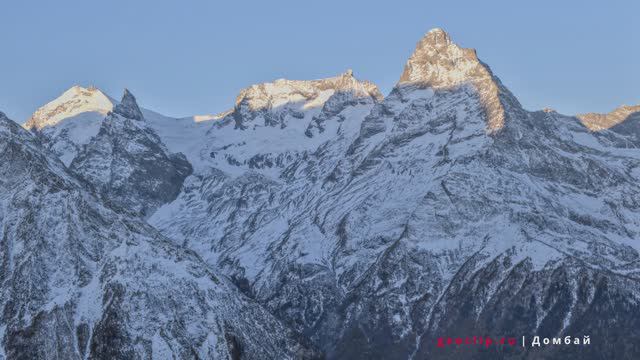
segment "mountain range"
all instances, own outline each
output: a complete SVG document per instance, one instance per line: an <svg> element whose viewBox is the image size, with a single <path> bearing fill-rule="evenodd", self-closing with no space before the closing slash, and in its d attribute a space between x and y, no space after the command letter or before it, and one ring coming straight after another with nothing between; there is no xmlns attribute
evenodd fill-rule
<svg viewBox="0 0 640 360"><path fill-rule="evenodd" d="M419 41L395 87L385 97L373 83L357 79L351 70L331 78L309 81L280 79L241 90L232 109L221 114L173 118L140 107L128 89L119 101L94 88L75 86L39 109L21 126L0 115L0 359L633 359L640 351L640 262L640 106L624 106L608 114L563 115L551 110L527 111L472 49L460 47L441 29L431 30ZM438 338L474 336L517 338L518 346L438 346ZM529 345L532 338L590 337L589 345Z"/></svg>

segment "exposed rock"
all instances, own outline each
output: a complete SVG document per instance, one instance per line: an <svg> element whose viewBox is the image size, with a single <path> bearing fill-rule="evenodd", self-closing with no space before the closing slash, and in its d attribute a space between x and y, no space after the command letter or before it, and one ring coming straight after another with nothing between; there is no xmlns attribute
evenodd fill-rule
<svg viewBox="0 0 640 360"><path fill-rule="evenodd" d="M577 115L584 125L593 131L598 131L611 128L623 122L633 116L640 116L640 104L635 106L622 106L607 114L591 113L581 114Z"/></svg>
<svg viewBox="0 0 640 360"><path fill-rule="evenodd" d="M125 89L123 96L120 102L115 106L114 111L115 113L123 116L123 117L135 120L143 120L143 116L134 96L130 93L128 89Z"/></svg>
<svg viewBox="0 0 640 360"><path fill-rule="evenodd" d="M505 101L519 108L519 103L507 89L502 86L498 79L494 77L488 66L481 62L478 58L475 50L460 47L452 42L448 34L443 29L433 29L426 34L417 45L416 49L407 62L397 87L415 86L428 88L438 91L451 91L468 85L473 89L483 106L487 120L487 130L492 133L499 130L504 126L505 118Z"/></svg>
<svg viewBox="0 0 640 360"><path fill-rule="evenodd" d="M192 173L192 167L183 154L170 154L158 136L141 118L129 118L124 115L139 116L140 112L133 96L126 89L122 101L116 108L102 123L98 134L85 145L69 166L72 171L93 185L104 198L111 204L133 212L144 217L148 216L161 205L175 199L179 193L184 179Z"/></svg>
<svg viewBox="0 0 640 360"><path fill-rule="evenodd" d="M53 152L68 166L83 146L89 142L91 138L97 134L103 120L108 113L113 110L114 102L100 90L93 88L85 88L78 86L74 86L57 98L38 109L23 126L39 136L46 147Z"/></svg>

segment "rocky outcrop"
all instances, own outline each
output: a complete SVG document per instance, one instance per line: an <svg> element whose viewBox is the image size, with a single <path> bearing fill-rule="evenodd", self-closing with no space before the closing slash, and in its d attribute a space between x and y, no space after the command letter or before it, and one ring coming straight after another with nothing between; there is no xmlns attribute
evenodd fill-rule
<svg viewBox="0 0 640 360"><path fill-rule="evenodd" d="M593 131L597 131L609 129L629 119L633 116L640 117L640 105L635 106L622 106L607 114L591 113L579 114L577 116L586 127Z"/></svg>
<svg viewBox="0 0 640 360"><path fill-rule="evenodd" d="M93 136L97 135L101 124L108 113L113 110L114 105L112 100L97 88L85 88L78 86L74 86L57 98L38 109L23 126L37 135L48 149L53 152L68 166L84 145L88 143Z"/></svg>
<svg viewBox="0 0 640 360"><path fill-rule="evenodd" d="M113 111L117 114L129 119L138 120L143 120L143 116L134 96L130 93L128 89L125 89L123 96L120 102L115 106Z"/></svg>

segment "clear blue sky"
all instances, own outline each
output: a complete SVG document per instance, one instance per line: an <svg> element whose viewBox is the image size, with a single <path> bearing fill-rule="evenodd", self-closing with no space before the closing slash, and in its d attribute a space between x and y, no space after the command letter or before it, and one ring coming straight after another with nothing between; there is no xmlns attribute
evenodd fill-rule
<svg viewBox="0 0 640 360"><path fill-rule="evenodd" d="M117 98L126 86L136 95L142 106L173 116L220 112L230 108L239 90L251 84L280 78L305 79L328 77L352 68L357 78L373 80L386 94L400 76L404 63L423 34L431 28L442 27L462 46L476 48L479 55L530 110L549 106L568 114L591 111L606 112L622 104L640 104L640 1L513 1L304 1L162 1L158 0L48 1L23 1L4 2L0 24L0 109L18 121L24 120L39 106L54 98L74 84L95 85Z"/></svg>

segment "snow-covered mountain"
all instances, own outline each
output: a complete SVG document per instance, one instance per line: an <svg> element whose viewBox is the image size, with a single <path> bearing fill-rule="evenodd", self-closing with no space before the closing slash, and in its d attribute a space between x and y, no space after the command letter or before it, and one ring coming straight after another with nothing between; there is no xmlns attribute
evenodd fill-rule
<svg viewBox="0 0 640 360"><path fill-rule="evenodd" d="M230 281L213 271L193 252L175 245L149 225L140 220L117 212L106 206L52 154L42 147L35 137L0 113L0 166L2 177L0 184L0 307L2 311L0 317L0 359L52 359L233 358L290 358L311 357L315 353L295 340L295 335L261 306L240 293Z"/></svg>
<svg viewBox="0 0 640 360"><path fill-rule="evenodd" d="M622 106L607 114L588 113L576 115L583 123L588 128L593 131L608 129L616 130L615 126L623 123L630 124L634 124L638 121L631 118L638 118L640 115L640 105L634 106Z"/></svg>
<svg viewBox="0 0 640 360"><path fill-rule="evenodd" d="M208 131L203 156L207 157L206 165L234 175L241 175L251 170L277 177L284 168L300 155L313 151L326 141L337 136L351 136L358 131L357 122L369 112L373 104L381 100L382 96L376 86L368 82L357 80L350 69L341 75L326 79L307 81L294 81L281 79L271 83L255 85L241 91L237 98L235 107L213 125Z"/></svg>
<svg viewBox="0 0 640 360"><path fill-rule="evenodd" d="M87 142L71 161L69 169L95 186L106 201L143 216L148 216L159 206L176 198L186 177L191 174L192 168L183 154L169 154L167 149L145 119L134 97L129 91L125 91L122 99L101 123L99 132Z"/></svg>
<svg viewBox="0 0 640 360"><path fill-rule="evenodd" d="M25 127L42 134L51 140L45 143L67 166L78 152L81 146L87 143L91 138L97 134L102 120L113 108L114 101L96 88L85 88L74 86L65 92L57 99L48 103L36 111L30 119L25 123Z"/></svg>
<svg viewBox="0 0 640 360"><path fill-rule="evenodd" d="M233 286L331 359L546 358L631 358L640 353L640 345L629 340L640 334L640 107L626 106L607 115L590 114L566 117L553 111L527 111L473 51L456 45L442 29L431 30L419 41L394 89L384 99L373 83L357 80L351 71L319 81L279 80L243 89L231 111L214 116L173 119L140 108L129 93L118 103L94 89L72 89L36 113L26 125L69 166L58 171L71 172L85 188L94 190L112 211L158 231L177 250L196 253L208 269L231 279ZM474 335L563 337L590 335L592 345L495 350L472 348L464 352L436 347L437 337ZM90 116L93 130L71 132ZM99 109L97 98L108 98L108 105ZM292 344L280 349L290 355Z"/></svg>

